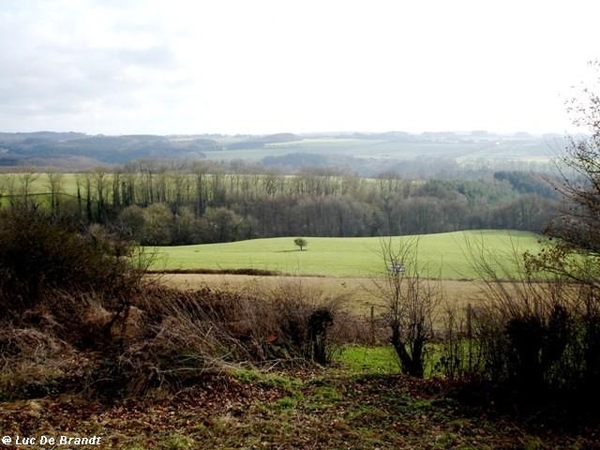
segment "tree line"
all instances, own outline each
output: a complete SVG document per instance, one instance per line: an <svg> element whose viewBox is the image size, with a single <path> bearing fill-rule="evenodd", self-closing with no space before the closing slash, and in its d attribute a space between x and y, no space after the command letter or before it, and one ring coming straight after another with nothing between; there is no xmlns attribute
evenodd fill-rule
<svg viewBox="0 0 600 450"><path fill-rule="evenodd" d="M337 236L344 237L421 234L471 229L514 229L540 232L553 217L560 198L551 184L543 176L525 172L501 172L476 180L418 180L395 177L367 178L320 169L308 170L296 175L286 175L271 170L260 173L224 171L222 166L201 162L177 165L144 159L110 171L100 168L72 176L54 172L38 173L30 170L19 174L0 175L0 204L37 202L45 205L57 214L76 216L81 223L103 225L145 245L167 245L232 241L251 238L285 236ZM43 185L42 194L33 185Z"/></svg>

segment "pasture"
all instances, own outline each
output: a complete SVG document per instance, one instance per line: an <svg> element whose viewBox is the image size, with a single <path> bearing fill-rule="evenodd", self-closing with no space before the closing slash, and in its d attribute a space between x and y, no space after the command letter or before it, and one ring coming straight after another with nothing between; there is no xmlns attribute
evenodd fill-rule
<svg viewBox="0 0 600 450"><path fill-rule="evenodd" d="M172 273L157 276L161 282L180 289L193 290L206 286L232 291L254 292L260 297L283 287L303 290L307 296L315 300L340 299L347 310L365 318L373 305L379 313L385 302L373 292L373 278L382 275L387 269L383 262L381 244L386 241L379 238L307 238L308 247L302 252L294 244L292 237L253 240L222 244L214 244L173 247L158 247L146 250L154 253L156 258L153 268L157 270L201 270L252 269L278 271L281 276L261 276L201 273ZM394 237L392 243L397 247L402 241L418 243L418 258L417 265L420 276L443 279L444 303L461 308L470 303L476 303L482 299L482 286L477 281L478 275L471 262L482 250L509 274L516 274L517 267L514 258L518 258L526 250L534 252L540 247L539 236L531 233L499 231L465 231L408 237ZM471 248L476 253L470 256Z"/></svg>
<svg viewBox="0 0 600 450"><path fill-rule="evenodd" d="M337 277L369 277L384 273L387 269L382 256L382 243L387 242L387 238L370 237L358 238L307 238L308 245L304 251L295 246L293 237L281 237L214 244L146 248L155 258L152 268L156 270L249 269L269 270L291 275ZM504 266L511 273L516 271L515 258L527 250L534 252L539 248L539 236L533 233L514 231L465 231L416 236L392 237L392 247L397 248L402 242L418 244L418 259L410 272L417 272L420 276L452 280L477 279L478 275L472 265L472 257L482 252Z"/></svg>

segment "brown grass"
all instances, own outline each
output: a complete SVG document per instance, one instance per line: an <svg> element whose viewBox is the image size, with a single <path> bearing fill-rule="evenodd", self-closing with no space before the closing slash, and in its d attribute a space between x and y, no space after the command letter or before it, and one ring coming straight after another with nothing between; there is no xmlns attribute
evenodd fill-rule
<svg viewBox="0 0 600 450"><path fill-rule="evenodd" d="M230 290L237 292L255 291L261 289L275 289L283 283L293 281L320 291L327 296L345 299L343 305L348 311L361 316L370 314L370 309L373 305L376 310L384 306L381 300L369 293L367 288L372 282L370 278L362 277L322 277L300 276L289 277L281 276L255 276L220 274L170 274L161 277L161 281L171 287L186 290L193 290L208 286L212 288ZM464 307L469 303L476 304L482 301L482 287L478 282L469 281L444 280L443 287L448 303L457 307Z"/></svg>

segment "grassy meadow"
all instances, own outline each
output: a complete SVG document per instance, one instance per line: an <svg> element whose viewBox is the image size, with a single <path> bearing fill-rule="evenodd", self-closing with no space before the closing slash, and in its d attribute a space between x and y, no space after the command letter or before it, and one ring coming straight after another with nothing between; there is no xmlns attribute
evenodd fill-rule
<svg viewBox="0 0 600 450"><path fill-rule="evenodd" d="M287 274L307 276L312 275L331 277L368 277L380 274L386 270L382 257L381 243L387 241L376 237L354 238L307 238L308 246L301 252L291 237L282 237L228 243L146 248L155 258L153 268L157 270L247 269L271 270ZM417 269L421 276L454 280L479 278L472 265L469 248L483 248L485 253L506 263L506 267L514 267L513 256L526 250L535 251L539 248L539 236L532 233L516 231L487 231L466 231L407 237L394 237L391 244L398 246L402 239L406 242L418 242L418 254Z"/></svg>

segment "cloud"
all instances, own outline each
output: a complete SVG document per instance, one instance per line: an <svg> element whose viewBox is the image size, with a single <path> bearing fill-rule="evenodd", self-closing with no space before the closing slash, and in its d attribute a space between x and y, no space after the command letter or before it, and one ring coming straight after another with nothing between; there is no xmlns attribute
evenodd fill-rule
<svg viewBox="0 0 600 450"><path fill-rule="evenodd" d="M590 8L585 3L574 0L566 7L550 3L508 1L494 4L465 0L424 2L309 0L299 3L270 0L171 1L147 0L25 0L0 3L0 105L0 131L46 129L107 133L258 132L332 130L409 130L475 128L556 128L564 125L558 94L579 80L577 69L594 55L598 34Z"/></svg>
<svg viewBox="0 0 600 450"><path fill-rule="evenodd" d="M115 17L103 13L98 21L88 10L85 14L72 17L68 20L57 16L55 11L48 12L43 4L34 4L35 8L1 12L0 21L0 52L3 56L3 68L0 72L0 100L3 106L0 116L0 123L15 122L15 117L51 119L55 125L67 115L92 113L109 114L112 109L133 109L142 107L147 99L167 91L174 85L181 86L185 77L177 74L178 64L172 48L148 31L156 28L150 25L139 30L134 25L126 29L115 25Z"/></svg>

